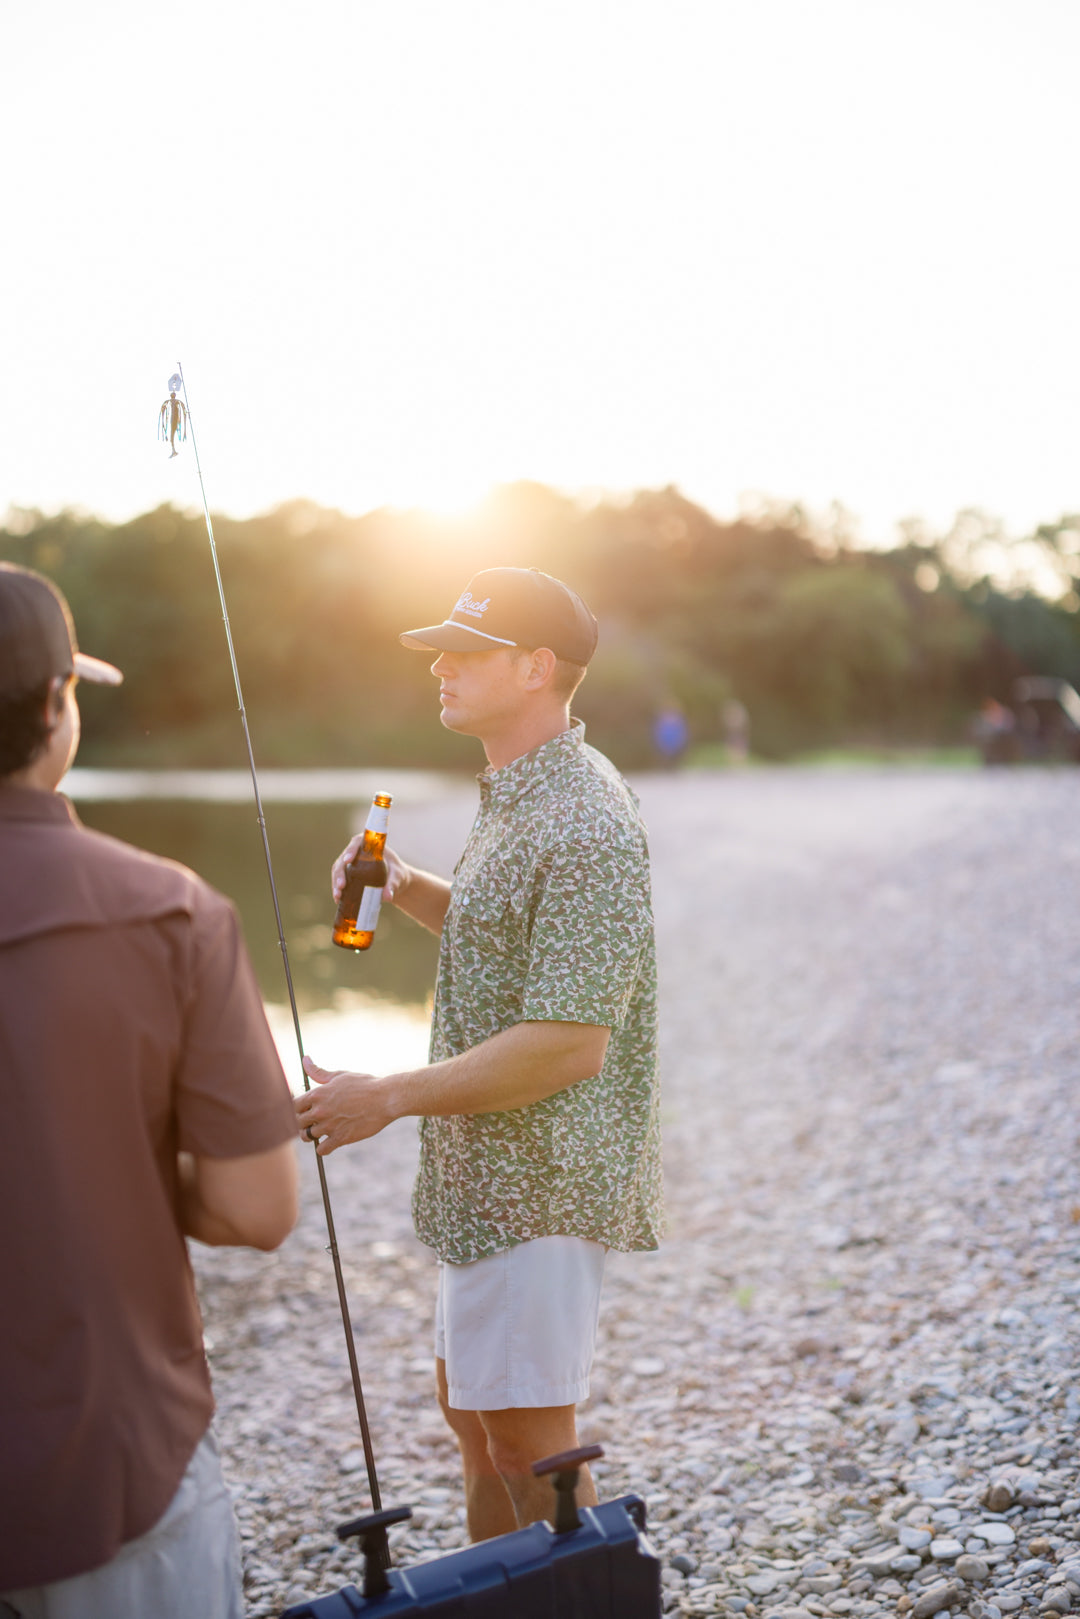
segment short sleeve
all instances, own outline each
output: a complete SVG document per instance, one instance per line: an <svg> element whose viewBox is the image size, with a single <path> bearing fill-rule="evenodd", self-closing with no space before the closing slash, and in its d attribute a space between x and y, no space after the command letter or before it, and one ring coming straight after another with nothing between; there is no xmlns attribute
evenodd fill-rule
<svg viewBox="0 0 1080 1619"><path fill-rule="evenodd" d="M265 1016L254 973L232 905L213 890L203 889L193 912L189 988L181 1051L174 1086L175 1110L179 1125L178 1148L212 1158L239 1157L270 1150L297 1135L293 1102Z"/></svg>
<svg viewBox="0 0 1080 1619"><path fill-rule="evenodd" d="M523 999L522 1020L574 1021L612 1028L624 1019L653 932L647 866L641 849L597 841L562 845L545 859L538 874L539 891L534 900L528 967Z"/></svg>

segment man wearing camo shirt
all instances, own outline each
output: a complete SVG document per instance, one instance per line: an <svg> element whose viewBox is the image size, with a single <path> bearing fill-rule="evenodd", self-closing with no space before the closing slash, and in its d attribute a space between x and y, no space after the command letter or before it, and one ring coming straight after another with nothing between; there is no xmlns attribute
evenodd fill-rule
<svg viewBox="0 0 1080 1619"><path fill-rule="evenodd" d="M597 622L574 591L537 569L495 568L476 574L444 623L404 633L403 645L436 651L443 725L481 740L487 757L479 814L451 882L411 867L389 850L386 898L441 938L429 1067L382 1077L306 1066L317 1087L296 1102L299 1119L324 1154L375 1134L398 1116L420 1117L421 1150L413 1207L416 1231L442 1261L435 1323L439 1402L462 1452L470 1535L478 1541L550 1515L551 1484L531 1476L531 1461L578 1445L574 1407L588 1393L605 1251L655 1248L662 1223L655 1015L655 968L646 837L633 794L606 758L588 745L568 706L596 646ZM333 867L335 899L360 840L354 838ZM585 1470L578 1500L595 1503L595 1490Z"/></svg>

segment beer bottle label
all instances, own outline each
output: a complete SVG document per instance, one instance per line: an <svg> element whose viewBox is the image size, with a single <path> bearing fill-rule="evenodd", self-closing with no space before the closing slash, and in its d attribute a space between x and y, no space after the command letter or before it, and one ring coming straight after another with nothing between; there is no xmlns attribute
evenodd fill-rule
<svg viewBox="0 0 1080 1619"><path fill-rule="evenodd" d="M356 919L355 927L357 932L369 932L375 929L378 918L382 895L382 889L377 886L368 886L364 888Z"/></svg>

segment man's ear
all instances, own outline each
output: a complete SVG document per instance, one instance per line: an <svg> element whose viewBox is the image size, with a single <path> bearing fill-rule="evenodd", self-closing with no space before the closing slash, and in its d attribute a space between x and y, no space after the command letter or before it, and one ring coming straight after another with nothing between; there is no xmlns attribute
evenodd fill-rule
<svg viewBox="0 0 1080 1619"><path fill-rule="evenodd" d="M526 690L539 690L550 683L557 664L556 655L550 649L541 647L530 651L525 681Z"/></svg>
<svg viewBox="0 0 1080 1619"><path fill-rule="evenodd" d="M45 714L50 731L54 730L61 721L64 710L66 689L74 675L55 675L49 680Z"/></svg>

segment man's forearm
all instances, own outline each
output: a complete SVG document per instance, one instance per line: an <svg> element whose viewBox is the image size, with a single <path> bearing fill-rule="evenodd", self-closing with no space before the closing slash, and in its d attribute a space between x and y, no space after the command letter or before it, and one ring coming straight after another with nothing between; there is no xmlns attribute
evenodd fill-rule
<svg viewBox="0 0 1080 1619"><path fill-rule="evenodd" d="M424 1068L381 1077L347 1071L324 1071L308 1056L303 1067L316 1086L295 1100L298 1122L311 1139L318 1139L320 1156L346 1144L371 1138L399 1117L490 1113L522 1108L601 1072L611 1030L597 1025L551 1021L517 1023L462 1054Z"/></svg>
<svg viewBox="0 0 1080 1619"><path fill-rule="evenodd" d="M450 900L451 888L449 882L433 874L402 864L405 875L393 889L391 903L436 935L441 934Z"/></svg>
<svg viewBox="0 0 1080 1619"><path fill-rule="evenodd" d="M393 1117L477 1114L523 1108L601 1071L610 1030L593 1025L553 1022L524 1022L504 1030L461 1055L412 1071L385 1077Z"/></svg>
<svg viewBox="0 0 1080 1619"><path fill-rule="evenodd" d="M232 1222L205 1204L199 1178L199 1166L190 1153L182 1152L178 1154L180 1221L184 1234L211 1246L242 1245L243 1241Z"/></svg>
<svg viewBox="0 0 1080 1619"><path fill-rule="evenodd" d="M211 1246L248 1246L268 1251L278 1246L292 1229L298 1215L296 1154L292 1141L266 1151L229 1159L212 1159L181 1152L177 1156L180 1225L184 1234Z"/></svg>

